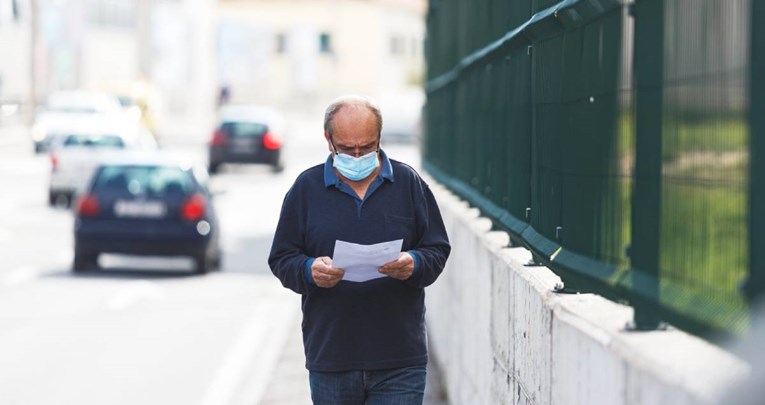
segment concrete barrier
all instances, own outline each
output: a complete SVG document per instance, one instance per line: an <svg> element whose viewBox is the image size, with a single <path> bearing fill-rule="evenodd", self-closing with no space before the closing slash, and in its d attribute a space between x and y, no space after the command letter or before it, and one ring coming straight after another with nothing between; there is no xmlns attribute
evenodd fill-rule
<svg viewBox="0 0 765 405"><path fill-rule="evenodd" d="M440 205L452 245L452 254L440 279L427 289L426 302L431 355L438 364L450 404L600 404L691 405L717 402L726 390L750 372L750 365L730 353L701 339L672 328L666 331L635 332L625 331L625 325L632 320L632 308L592 294L557 294L552 291L560 279L546 267L525 267L532 255L523 248L508 248L509 238L506 233L491 231L491 222L431 179L427 179Z"/></svg>

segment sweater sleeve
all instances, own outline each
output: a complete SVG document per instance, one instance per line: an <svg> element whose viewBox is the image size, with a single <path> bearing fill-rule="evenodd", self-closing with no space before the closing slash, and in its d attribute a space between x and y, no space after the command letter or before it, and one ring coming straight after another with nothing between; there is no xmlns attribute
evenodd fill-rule
<svg viewBox="0 0 765 405"><path fill-rule="evenodd" d="M303 295L317 286L308 281L305 273L306 265L310 258L305 252L304 239L304 224L305 212L300 201L298 189L294 186L285 196L268 260L271 271L281 282L283 286Z"/></svg>
<svg viewBox="0 0 765 405"><path fill-rule="evenodd" d="M416 255L416 270L406 283L414 287L423 288L432 284L442 272L451 249L446 231L436 200L426 183L420 180L420 186L415 195L422 201L417 201L417 232L419 238L412 252Z"/></svg>

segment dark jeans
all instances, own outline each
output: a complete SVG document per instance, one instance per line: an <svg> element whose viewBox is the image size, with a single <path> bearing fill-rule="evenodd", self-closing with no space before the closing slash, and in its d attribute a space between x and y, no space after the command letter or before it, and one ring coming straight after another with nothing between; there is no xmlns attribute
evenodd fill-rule
<svg viewBox="0 0 765 405"><path fill-rule="evenodd" d="M423 401L426 377L426 365L382 370L364 371L332 372L318 372L310 371L309 375L312 401L316 405L421 405Z"/></svg>

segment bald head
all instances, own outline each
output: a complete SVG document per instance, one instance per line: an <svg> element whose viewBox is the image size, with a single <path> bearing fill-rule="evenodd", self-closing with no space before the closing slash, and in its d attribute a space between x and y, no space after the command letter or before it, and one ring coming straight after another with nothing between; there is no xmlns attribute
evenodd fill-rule
<svg viewBox="0 0 765 405"><path fill-rule="evenodd" d="M351 113L356 116L368 113L374 117L378 139L382 129L382 116L379 108L373 100L369 98L361 96L350 95L348 96L342 96L334 100L326 109L324 120L324 131L331 137L334 131L335 117L339 111L349 109L356 110Z"/></svg>

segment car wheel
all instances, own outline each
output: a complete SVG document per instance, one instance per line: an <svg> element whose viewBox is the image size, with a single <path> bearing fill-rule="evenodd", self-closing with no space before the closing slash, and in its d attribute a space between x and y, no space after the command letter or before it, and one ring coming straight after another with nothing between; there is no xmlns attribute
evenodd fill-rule
<svg viewBox="0 0 765 405"><path fill-rule="evenodd" d="M219 169L220 163L210 163L208 168L208 172L211 174L213 174L217 173Z"/></svg>
<svg viewBox="0 0 765 405"><path fill-rule="evenodd" d="M65 208L70 208L73 203L72 198L73 200L73 195L63 192L54 192L50 191L49 194L49 202L50 206L54 207Z"/></svg>
<svg viewBox="0 0 765 405"><path fill-rule="evenodd" d="M281 173L284 169L284 167L282 163L278 162L272 165L272 172L275 173Z"/></svg>
<svg viewBox="0 0 765 405"><path fill-rule="evenodd" d="M82 272L90 269L94 269L98 267L98 252L93 252L75 251L73 265L73 272Z"/></svg>
<svg viewBox="0 0 765 405"><path fill-rule="evenodd" d="M196 274L205 274L209 272L211 268L211 262L206 254L201 254L203 255L196 256L194 260L196 265Z"/></svg>
<svg viewBox="0 0 765 405"><path fill-rule="evenodd" d="M214 267L216 271L222 271L222 263L223 261L222 256L222 252L218 251L218 252L214 260Z"/></svg>

